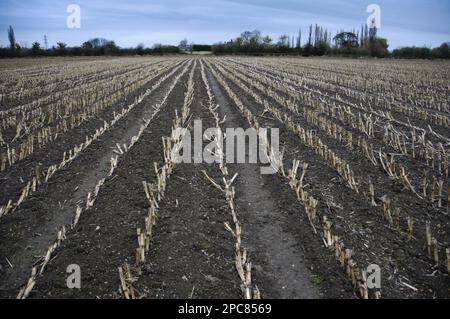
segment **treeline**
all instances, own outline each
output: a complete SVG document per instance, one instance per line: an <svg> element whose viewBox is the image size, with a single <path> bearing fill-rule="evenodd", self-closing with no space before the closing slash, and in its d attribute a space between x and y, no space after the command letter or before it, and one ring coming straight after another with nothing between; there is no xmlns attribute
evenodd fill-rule
<svg viewBox="0 0 450 319"><path fill-rule="evenodd" d="M282 35L275 41L269 36L263 36L259 30L242 32L241 36L226 42L216 43L212 48L213 53L220 55L227 54L258 55L286 55L318 56L329 55L359 57L377 57L382 58L386 57L403 58L434 58L449 59L449 43L444 43L438 49L407 47L388 52L389 47L388 40L377 36L377 28L370 28L366 25L362 26L360 30L342 31L333 36L327 29L318 25L312 26L311 24L305 37L300 28L297 36L290 36L286 34Z"/></svg>
<svg viewBox="0 0 450 319"><path fill-rule="evenodd" d="M187 39L182 40L178 46L156 44L151 48L146 48L142 43L133 48L122 48L116 45L114 41L101 38L95 38L85 42L81 46L69 47L64 42L58 42L56 46L47 49L46 38L44 48L40 42L34 42L30 48L18 44L12 26L8 28L9 47L0 47L0 58L11 57L67 56L141 55L157 55L191 53L195 51L209 51L218 55L230 54L253 55L291 55L314 56L332 55L358 57L380 57L434 59L450 59L450 43L445 43L438 47L433 49L425 47L404 47L389 52L389 47L387 39L377 37L377 28L370 28L366 25L362 26L361 30L341 31L333 36L327 29L317 25L311 25L305 35L300 28L297 36L282 35L275 41L269 36L263 36L260 31L245 31L238 37L232 40L211 45L188 44Z"/></svg>
<svg viewBox="0 0 450 319"><path fill-rule="evenodd" d="M450 59L450 43L444 43L439 47L432 49L425 47L405 47L397 49L392 52L392 56L396 58L415 59L413 58L426 59Z"/></svg>
<svg viewBox="0 0 450 319"><path fill-rule="evenodd" d="M243 32L240 37L224 43L219 43L213 46L213 52L216 54L249 54L253 55L274 54L291 54L307 56L338 55L364 56L385 57L389 55L387 39L377 37L377 29L364 26L358 31L354 30L350 32L342 31L333 36L327 29L317 25L311 25L308 30L305 36L300 28L297 36L290 36L286 34L280 36L276 42L269 36L263 36L259 30Z"/></svg>
<svg viewBox="0 0 450 319"><path fill-rule="evenodd" d="M95 38L84 42L81 46L69 47L64 42L58 42L57 45L50 48L44 48L40 42L33 42L30 48L21 46L16 40L13 28L10 26L8 29L8 39L10 44L9 47L4 48L0 48L0 58L11 57L27 57L50 56L80 56L127 55L151 55L174 54L182 53L179 47L175 46L156 44L151 48L145 48L143 44L139 44L136 48L122 48L117 46L115 42L102 38Z"/></svg>
<svg viewBox="0 0 450 319"><path fill-rule="evenodd" d="M86 41L82 46L69 47L64 43L61 42L49 49L42 48L40 43L34 42L31 48L24 48L17 44L13 47L5 48L0 48L0 58L25 57L56 56L115 56L138 55L154 55L177 54L181 53L180 49L176 46L162 45L159 44L155 45L151 48L145 48L142 44L134 48L122 48L117 46L114 42L99 38ZM104 43L98 45L95 43Z"/></svg>
<svg viewBox="0 0 450 319"><path fill-rule="evenodd" d="M192 51L201 52L211 52L212 50L212 45L204 45L194 44L192 47Z"/></svg>

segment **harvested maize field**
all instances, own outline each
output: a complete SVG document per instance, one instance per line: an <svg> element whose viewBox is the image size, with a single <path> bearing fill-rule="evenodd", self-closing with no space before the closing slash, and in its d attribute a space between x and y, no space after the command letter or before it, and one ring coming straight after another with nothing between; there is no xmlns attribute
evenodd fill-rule
<svg viewBox="0 0 450 319"><path fill-rule="evenodd" d="M449 167L450 149L450 63L439 61L357 60L324 58L208 57L162 57L6 60L0 62L0 298L19 298L206 299L427 298L448 298L450 294L450 200ZM218 136L200 132L200 147L219 161L178 162L179 152L195 157L185 146L186 137L198 135L194 124L201 121L203 127L222 132L235 128L254 129L260 138L259 151L266 155L267 163L228 160L229 149ZM266 129L279 129L279 153L274 150L275 141L259 134ZM274 174L261 174L261 166L272 167ZM244 147L244 160L253 157ZM214 150L207 148L214 141Z"/></svg>

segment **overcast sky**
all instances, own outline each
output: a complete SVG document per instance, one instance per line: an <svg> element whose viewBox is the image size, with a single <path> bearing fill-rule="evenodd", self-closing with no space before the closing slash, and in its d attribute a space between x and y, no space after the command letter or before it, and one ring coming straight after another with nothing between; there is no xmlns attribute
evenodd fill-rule
<svg viewBox="0 0 450 319"><path fill-rule="evenodd" d="M122 47L136 46L139 42L151 47L155 43L178 44L180 40L186 37L192 42L210 44L235 38L243 31L257 29L277 40L280 34L296 35L300 26L305 34L309 24L319 23L334 33L341 29L350 31L353 27L360 28L369 15L366 11L367 6L373 2L381 7L381 28L379 35L388 38L391 49L406 45L427 46L438 46L443 42L450 41L450 0L444 0L312 0L144 0L74 0L70 1L58 0L0 0L0 45L4 46L8 45L7 28L11 24L15 30L17 42L30 46L35 41L43 43L44 33L48 37L49 47L57 42L66 42L69 46L78 45L93 37L102 37L113 40ZM66 23L69 13L66 12L67 6L72 3L81 6L81 29L68 29Z"/></svg>

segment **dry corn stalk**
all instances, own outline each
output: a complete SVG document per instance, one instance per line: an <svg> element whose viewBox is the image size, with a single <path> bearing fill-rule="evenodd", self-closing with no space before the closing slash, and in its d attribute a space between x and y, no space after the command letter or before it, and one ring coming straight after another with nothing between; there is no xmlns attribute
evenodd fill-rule
<svg viewBox="0 0 450 319"><path fill-rule="evenodd" d="M392 226L393 222L391 211L391 201L385 196L383 196L382 199L382 206L384 214L384 217Z"/></svg>
<svg viewBox="0 0 450 319"><path fill-rule="evenodd" d="M377 204L375 200L375 196L374 187L372 183L369 178L369 189L371 201L371 205L375 207L377 206Z"/></svg>
<svg viewBox="0 0 450 319"><path fill-rule="evenodd" d="M424 175L422 181L423 196L425 197L427 196L428 180L427 173L428 172L424 171Z"/></svg>
<svg viewBox="0 0 450 319"><path fill-rule="evenodd" d="M394 224L398 231L400 228L400 208L396 208L395 211Z"/></svg>
<svg viewBox="0 0 450 319"><path fill-rule="evenodd" d="M251 284L252 286L251 267L251 263L248 259L247 252L244 248L243 250L237 242L236 247L235 266L236 268L242 283L241 288L243 293L244 299L252 299L253 297L252 289ZM256 294L259 295L259 292Z"/></svg>
<svg viewBox="0 0 450 319"><path fill-rule="evenodd" d="M407 219L407 226L408 240L412 240L413 236L413 232L414 220L411 216L408 216Z"/></svg>
<svg viewBox="0 0 450 319"><path fill-rule="evenodd" d="M28 298L28 297L35 285L38 271L38 267L36 266L32 268L31 275L26 285L20 291L16 299L24 299Z"/></svg>
<svg viewBox="0 0 450 319"><path fill-rule="evenodd" d="M82 213L82 208L79 206L77 206L74 220L72 224L72 229L74 229L78 223L79 221L79 219Z"/></svg>
<svg viewBox="0 0 450 319"><path fill-rule="evenodd" d="M447 271L450 275L450 248L447 248L446 250L447 266Z"/></svg>
<svg viewBox="0 0 450 319"><path fill-rule="evenodd" d="M325 242L327 247L329 248L333 246L333 238L331 230L332 226L331 220L330 222L327 217L327 216L323 216L323 226Z"/></svg>
<svg viewBox="0 0 450 319"><path fill-rule="evenodd" d="M431 194L431 202L433 203L435 202L436 194L435 195L436 187L436 177L434 176L432 177Z"/></svg>
<svg viewBox="0 0 450 319"><path fill-rule="evenodd" d="M432 239L431 228L431 224L428 220L426 223L426 236L427 248L428 256L431 257L432 247Z"/></svg>
<svg viewBox="0 0 450 319"><path fill-rule="evenodd" d="M441 179L439 179L438 184L438 207L441 208L442 206L443 191L444 181Z"/></svg>
<svg viewBox="0 0 450 319"><path fill-rule="evenodd" d="M433 253L433 259L435 263L435 267L438 268L439 266L439 247L438 242L436 238L432 238L431 243L431 249Z"/></svg>
<svg viewBox="0 0 450 319"><path fill-rule="evenodd" d="M369 295L367 283L367 275L366 271L362 271L361 274L361 281L359 286L360 288L360 295L362 299L369 299Z"/></svg>
<svg viewBox="0 0 450 319"><path fill-rule="evenodd" d="M135 289L133 287L133 282L136 280L131 276L131 271L129 266L126 262L123 266L118 268L119 272L120 282L120 289L125 299L136 299Z"/></svg>

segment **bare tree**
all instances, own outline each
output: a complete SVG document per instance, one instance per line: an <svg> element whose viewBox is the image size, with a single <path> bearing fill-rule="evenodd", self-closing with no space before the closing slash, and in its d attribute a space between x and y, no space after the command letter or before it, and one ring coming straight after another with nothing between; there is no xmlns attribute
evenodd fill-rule
<svg viewBox="0 0 450 319"><path fill-rule="evenodd" d="M280 36L278 44L281 48L282 47L288 48L289 46L289 36L285 34L281 36Z"/></svg>
<svg viewBox="0 0 450 319"><path fill-rule="evenodd" d="M184 39L181 41L180 40L179 47L180 49L184 51L188 51L189 49L189 44L187 39L186 38Z"/></svg>
<svg viewBox="0 0 450 319"><path fill-rule="evenodd" d="M15 35L14 31L11 25L10 25L8 29L8 38L10 43L10 47L12 51L15 51L16 46L16 42Z"/></svg>
<svg viewBox="0 0 450 319"><path fill-rule="evenodd" d="M31 52L32 50L32 55L35 56L39 55L41 53L41 49L40 44L39 42L34 42L32 45Z"/></svg>
<svg viewBox="0 0 450 319"><path fill-rule="evenodd" d="M301 32L301 28L299 28L299 31L297 41L297 48L301 49L299 48L301 48L301 38L302 34Z"/></svg>
<svg viewBox="0 0 450 319"><path fill-rule="evenodd" d="M253 39L253 43L260 44L262 43L262 38L261 31L257 30L252 30L254 31L243 31L245 32L241 33L241 37L243 40L243 44L246 45L250 43Z"/></svg>
<svg viewBox="0 0 450 319"><path fill-rule="evenodd" d="M313 29L312 25L310 25L309 32L308 42L308 46L312 46L312 27Z"/></svg>

